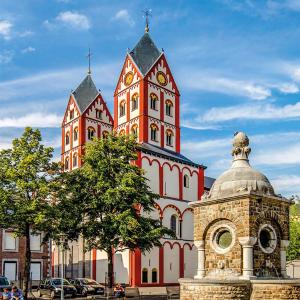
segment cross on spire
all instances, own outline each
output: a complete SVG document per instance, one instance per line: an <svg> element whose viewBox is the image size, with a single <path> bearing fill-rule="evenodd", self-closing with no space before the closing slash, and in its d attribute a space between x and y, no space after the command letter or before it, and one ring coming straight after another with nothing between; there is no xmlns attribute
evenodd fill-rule
<svg viewBox="0 0 300 300"><path fill-rule="evenodd" d="M90 47L89 50L87 57L88 59L88 73L90 76L91 72L91 58L92 54L90 50Z"/></svg>
<svg viewBox="0 0 300 300"><path fill-rule="evenodd" d="M145 9L143 12L145 19L146 19L146 23L145 32L149 32L149 17L152 17L152 10L150 9Z"/></svg>

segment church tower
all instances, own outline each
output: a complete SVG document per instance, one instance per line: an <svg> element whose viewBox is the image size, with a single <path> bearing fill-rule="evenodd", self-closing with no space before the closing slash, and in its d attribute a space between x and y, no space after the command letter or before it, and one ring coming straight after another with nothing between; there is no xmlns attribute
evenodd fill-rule
<svg viewBox="0 0 300 300"><path fill-rule="evenodd" d="M165 56L164 52L158 49L151 38L147 26L144 34L133 49L127 53L114 95L114 118L115 122L114 127L117 132L127 134L136 134L139 142L162 148L179 153L180 149L179 104L179 99L180 95Z"/></svg>
<svg viewBox="0 0 300 300"><path fill-rule="evenodd" d="M113 127L113 120L104 100L94 84L90 71L89 71L87 75L75 90L70 96L65 113L62 124L62 161L64 165L64 170L69 171L75 169L82 165L83 145L94 137L101 137L112 131Z"/></svg>

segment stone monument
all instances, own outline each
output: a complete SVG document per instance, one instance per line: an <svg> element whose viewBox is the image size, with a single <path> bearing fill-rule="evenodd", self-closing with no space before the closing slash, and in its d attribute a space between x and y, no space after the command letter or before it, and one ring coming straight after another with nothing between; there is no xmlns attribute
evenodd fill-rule
<svg viewBox="0 0 300 300"><path fill-rule="evenodd" d="M288 279L286 272L286 250L289 243L289 208L292 202L284 197L275 194L274 190L267 177L250 166L248 158L251 151L248 137L243 132L239 132L234 135L232 152L233 160L231 168L223 173L215 182L208 194L204 195L200 201L190 203L194 210L194 238L198 253L198 266L197 273L194 279L180 279L181 295L181 300L194 299L200 300L209 299L241 299L245 300L290 299L300 299L300 280Z"/></svg>

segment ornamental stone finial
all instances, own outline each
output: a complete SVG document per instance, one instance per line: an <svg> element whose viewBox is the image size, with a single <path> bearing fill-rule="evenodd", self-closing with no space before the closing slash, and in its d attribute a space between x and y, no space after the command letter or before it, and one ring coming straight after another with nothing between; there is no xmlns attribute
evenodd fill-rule
<svg viewBox="0 0 300 300"><path fill-rule="evenodd" d="M248 160L248 157L251 151L251 149L249 146L249 139L245 133L241 132L236 132L234 135L233 143L232 156L234 157L234 161L235 160L241 159Z"/></svg>

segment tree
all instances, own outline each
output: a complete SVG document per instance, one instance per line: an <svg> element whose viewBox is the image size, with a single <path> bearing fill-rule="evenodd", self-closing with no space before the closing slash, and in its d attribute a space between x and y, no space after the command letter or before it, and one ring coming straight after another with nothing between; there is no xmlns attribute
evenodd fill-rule
<svg viewBox="0 0 300 300"><path fill-rule="evenodd" d="M30 241L30 236L47 228L46 217L51 209L50 201L56 188L54 179L60 172L59 164L52 162L53 149L45 146L41 144L42 137L40 131L27 127L21 137L13 140L11 149L3 150L0 151L0 224L1 228L9 228L13 230L16 237L24 238L26 242L25 253L25 266L23 271L24 281L23 287L25 299L27 299L30 275L31 256Z"/></svg>
<svg viewBox="0 0 300 300"><path fill-rule="evenodd" d="M290 207L290 242L287 253L287 257L288 261L294 260L296 259L300 259L300 203L296 203Z"/></svg>
<svg viewBox="0 0 300 300"><path fill-rule="evenodd" d="M77 211L76 219L77 225L72 221L64 225L64 231L72 234L80 232L85 240L86 250L97 249L106 252L108 257L108 284L111 289L113 283L113 253L124 251L125 249L134 250L138 248L143 252L149 250L154 246L161 246L160 239L165 235L174 236L174 232L162 226L160 222L149 217L149 213L154 209L155 201L159 196L150 191L143 170L134 163L137 159L137 152L139 147L134 137L122 136L112 134L103 139L94 140L86 145L83 166L65 177L62 185L66 187L68 196L61 197L61 210L73 203L77 203L78 207L72 209ZM78 225L78 215L82 215L80 225ZM75 229L71 230L73 224ZM65 230L67 226L70 230Z"/></svg>

